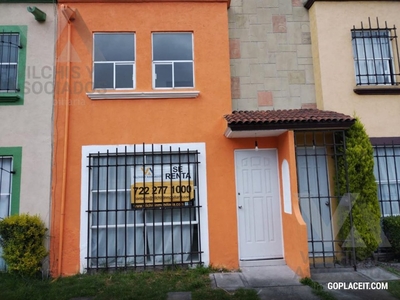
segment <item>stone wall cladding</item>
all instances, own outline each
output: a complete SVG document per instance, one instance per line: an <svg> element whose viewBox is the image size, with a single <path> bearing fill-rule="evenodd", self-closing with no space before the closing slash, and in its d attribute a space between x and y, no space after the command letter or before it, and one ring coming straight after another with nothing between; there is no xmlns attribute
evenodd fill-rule
<svg viewBox="0 0 400 300"><path fill-rule="evenodd" d="M315 95L312 59L310 29L308 12L303 6L302 0L232 0L228 12L229 18L232 88L232 110L260 110L283 109L295 109L305 107L313 107L316 102Z"/></svg>

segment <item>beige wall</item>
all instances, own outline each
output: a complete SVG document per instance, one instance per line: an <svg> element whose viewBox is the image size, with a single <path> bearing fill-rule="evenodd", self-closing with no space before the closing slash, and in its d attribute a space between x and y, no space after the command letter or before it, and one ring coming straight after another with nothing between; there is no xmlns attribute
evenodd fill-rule
<svg viewBox="0 0 400 300"><path fill-rule="evenodd" d="M24 105L0 106L0 123L2 130L0 136L0 147L8 147L15 146L22 147L22 171L21 178L20 211L32 214L39 214L49 227L50 207L50 180L51 168L52 112L53 92L52 94L55 37L55 27L56 23L55 12L53 4L0 4L0 25L27 25L27 48ZM37 22L32 14L27 11L27 6L35 6L47 13L47 20L43 23Z"/></svg>
<svg viewBox="0 0 400 300"><path fill-rule="evenodd" d="M400 27L400 1L368 1L328 2L316 1L310 9L310 16L316 89L318 108L340 112L350 115L356 114L364 124L370 137L385 137L400 136L400 95L358 95L352 90L356 86L351 35L350 31L353 27L360 28L362 21L365 28L368 23L368 17L371 17L372 26L376 27L377 16L382 27L386 20L388 27Z"/></svg>
<svg viewBox="0 0 400 300"><path fill-rule="evenodd" d="M234 110L256 110L302 108L315 107L315 97L311 50L310 31L308 12L304 7L301 0L276 0L272 1L246 0L232 0L228 11L229 15L231 74L232 105Z"/></svg>

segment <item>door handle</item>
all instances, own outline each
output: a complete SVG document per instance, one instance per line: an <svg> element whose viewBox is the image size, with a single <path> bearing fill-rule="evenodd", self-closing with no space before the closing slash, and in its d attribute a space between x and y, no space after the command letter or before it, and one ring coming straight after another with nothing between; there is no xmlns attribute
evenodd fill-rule
<svg viewBox="0 0 400 300"><path fill-rule="evenodd" d="M237 207L240 209L242 209L242 206L240 205Z"/></svg>

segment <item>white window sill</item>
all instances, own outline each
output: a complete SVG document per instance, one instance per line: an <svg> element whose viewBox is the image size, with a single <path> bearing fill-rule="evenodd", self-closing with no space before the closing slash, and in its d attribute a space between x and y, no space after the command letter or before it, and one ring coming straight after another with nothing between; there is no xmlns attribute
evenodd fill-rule
<svg viewBox="0 0 400 300"><path fill-rule="evenodd" d="M148 92L100 92L86 93L88 97L92 100L98 100L121 99L173 99L180 98L178 99L185 98L196 98L201 93L198 91L167 91L169 92L161 91L150 91Z"/></svg>

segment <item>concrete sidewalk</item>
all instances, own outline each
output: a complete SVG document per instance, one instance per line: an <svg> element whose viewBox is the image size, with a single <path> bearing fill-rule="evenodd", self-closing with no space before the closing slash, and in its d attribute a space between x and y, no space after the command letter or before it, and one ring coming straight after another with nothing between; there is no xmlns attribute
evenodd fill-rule
<svg viewBox="0 0 400 300"><path fill-rule="evenodd" d="M362 300L366 299L375 300L391 300L397 299L385 290L360 290L352 289L328 290L328 283L339 282L345 283L364 282L383 282L395 280L399 280L399 277L379 267L373 267L371 268L366 268L358 269L356 273L353 269L337 272L320 272L312 271L311 277L314 281L318 282L324 286L324 290L328 291L337 299Z"/></svg>
<svg viewBox="0 0 400 300"><path fill-rule="evenodd" d="M211 280L214 287L223 289L228 291L232 291L241 288L251 288L256 289L260 299L262 300L283 299L304 299L317 300L319 298L313 294L311 288L303 285L299 282L300 278L288 267L285 265L281 265L277 266L245 267L241 268L242 272L226 273L215 273L210 275Z"/></svg>
<svg viewBox="0 0 400 300"><path fill-rule="evenodd" d="M214 287L224 289L228 291L233 291L239 288L251 288L256 289L261 300L281 299L320 299L312 293L312 289L308 286L303 285L299 282L300 278L286 265L281 265L277 266L242 267L242 272L222 273L218 273L210 274L210 278ZM356 272L351 269L326 269L322 272L313 271L311 277L314 281L318 282L324 286L324 290L329 292L337 299L372 299L387 300L396 299L388 292L384 290L328 290L328 282L377 282L393 280L399 280L400 278L378 267L373 268L361 269Z"/></svg>

